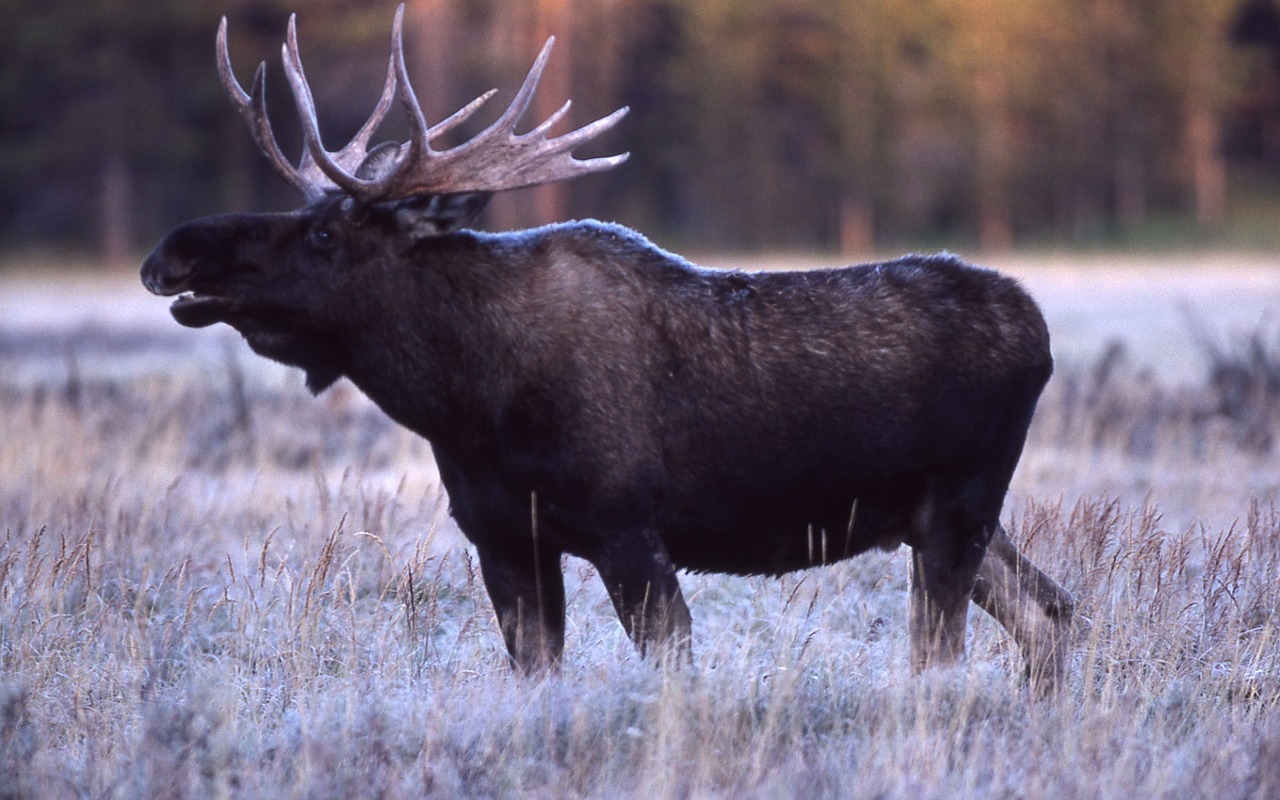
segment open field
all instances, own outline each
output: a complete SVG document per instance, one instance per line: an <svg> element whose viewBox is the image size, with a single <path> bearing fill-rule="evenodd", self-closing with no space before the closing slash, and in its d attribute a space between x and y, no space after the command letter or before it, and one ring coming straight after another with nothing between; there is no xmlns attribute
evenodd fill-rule
<svg viewBox="0 0 1280 800"><path fill-rule="evenodd" d="M426 444L395 427L344 383L318 400L307 396L299 376L254 357L229 331L180 329L131 276L73 277L50 284L27 275L0 276L0 797L875 797L1163 797L1266 798L1280 796L1280 318L1280 259L1193 256L1145 261L1006 259L999 266L1021 276L1046 309L1060 366L1043 401L1004 513L1012 536L1077 598L1079 621L1066 691L1036 703L1020 688L1018 651L999 628L974 608L966 666L910 678L907 669L905 550L772 579L682 576L694 620L696 668L668 674L637 660L590 565L568 559L569 631L563 670L542 680L512 677L474 562L450 520ZM1211 359L1183 309L1187 302L1220 351Z"/></svg>

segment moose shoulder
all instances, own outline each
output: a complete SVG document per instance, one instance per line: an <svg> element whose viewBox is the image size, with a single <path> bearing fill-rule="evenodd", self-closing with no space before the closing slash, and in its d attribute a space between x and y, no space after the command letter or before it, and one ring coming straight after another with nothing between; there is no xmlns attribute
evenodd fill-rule
<svg viewBox="0 0 1280 800"><path fill-rule="evenodd" d="M913 666L952 662L963 654L967 605L972 599L1004 625L1021 645L1032 679L1045 688L1061 680L1071 597L1018 553L998 518L1038 397L1052 370L1047 329L1035 303L1013 280L943 254L821 271L751 273L700 269L620 226L580 221L501 235L465 230L492 192L614 167L623 157L577 161L569 151L613 125L620 112L559 137L546 137L554 118L525 134L514 134L548 56L545 49L508 110L478 136L451 149L435 150L431 141L478 108L483 96L438 126L426 127L404 70L401 11L397 13L387 85L370 121L341 152L323 150L291 23L284 62L307 136L303 158L296 167L282 157L266 119L261 68L248 94L231 78L223 27L218 35L222 78L262 149L310 203L289 214L227 215L188 222L162 241L141 268L144 282L157 295L180 295L171 312L184 325L230 324L261 354L305 370L313 392L347 376L393 418L431 441L458 524L475 547L512 661L527 670L556 661L565 638L561 554L577 555L597 566L623 624L642 651L688 652L690 622L675 569L775 574L843 559L872 547L913 549L910 618ZM396 96L409 111L411 141L368 148L369 140Z"/></svg>

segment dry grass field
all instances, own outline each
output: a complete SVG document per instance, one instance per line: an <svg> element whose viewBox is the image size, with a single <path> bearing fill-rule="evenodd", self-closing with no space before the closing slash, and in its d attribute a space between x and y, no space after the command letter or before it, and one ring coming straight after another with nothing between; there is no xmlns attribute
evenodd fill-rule
<svg viewBox="0 0 1280 800"><path fill-rule="evenodd" d="M296 375L257 359L229 332L180 330L130 276L65 279L53 287L28 275L0 278L0 798L289 797L1001 798L1280 798L1280 320L1265 315L1280 301L1280 275L1273 260L1187 257L1163 272L1156 262L1007 261L1045 305L1059 359L1004 511L1009 529L1034 560L1075 594L1079 611L1067 688L1039 702L1021 688L1019 653L1001 629L973 608L967 664L911 678L907 669L905 552L876 554L775 580L683 575L695 630L696 667L667 673L637 660L590 565L568 559L569 632L563 669L542 679L513 677L471 555L450 520L426 444L392 425L346 384L314 400Z"/></svg>

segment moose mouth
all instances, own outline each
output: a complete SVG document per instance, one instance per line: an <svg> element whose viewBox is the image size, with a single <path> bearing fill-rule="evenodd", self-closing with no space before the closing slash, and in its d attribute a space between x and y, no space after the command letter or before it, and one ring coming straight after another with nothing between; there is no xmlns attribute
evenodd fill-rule
<svg viewBox="0 0 1280 800"><path fill-rule="evenodd" d="M228 298L202 294L195 292L188 292L179 296L170 307L170 313L179 324L193 328L201 328L225 321L232 315L238 305L237 301Z"/></svg>

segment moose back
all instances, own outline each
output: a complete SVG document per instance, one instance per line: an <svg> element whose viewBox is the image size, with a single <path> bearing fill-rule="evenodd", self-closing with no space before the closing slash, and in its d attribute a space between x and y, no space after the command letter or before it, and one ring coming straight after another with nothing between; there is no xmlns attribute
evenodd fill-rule
<svg viewBox="0 0 1280 800"><path fill-rule="evenodd" d="M494 123L458 146L437 149L442 136L478 110L492 91L435 126L427 125L404 68L403 7L396 13L387 83L371 118L344 149L325 150L291 18L283 58L306 140L297 165L283 155L266 116L263 64L247 93L231 73L224 20L218 34L218 65L224 86L264 153L308 201L292 213L224 215L195 220L169 233L142 265L142 281L153 294L177 297L170 312L183 326L231 325L258 354L303 369L314 393L347 377L396 421L430 440L459 526L473 543L511 660L526 671L555 663L562 649L565 620L561 554L580 556L597 567L623 625L642 653L683 658L690 652L690 618L676 570L776 574L845 559L871 548L912 548L909 624L913 667L952 662L962 656L969 601L992 614L1018 641L1035 684L1050 688L1062 679L1071 597L1018 553L998 518L1037 400L1052 370L1047 329L1034 301L1011 279L944 255L809 272L755 273L700 269L621 226L579 221L501 235L466 230L493 192L564 179L616 166L625 156L578 160L572 149L614 126L626 109L559 136L549 135L569 105L526 133L516 133L550 53L549 40L515 97ZM397 99L412 126L409 141L369 146L372 137Z"/></svg>

